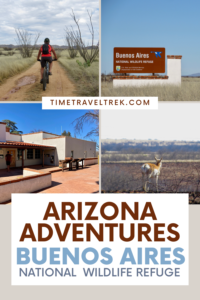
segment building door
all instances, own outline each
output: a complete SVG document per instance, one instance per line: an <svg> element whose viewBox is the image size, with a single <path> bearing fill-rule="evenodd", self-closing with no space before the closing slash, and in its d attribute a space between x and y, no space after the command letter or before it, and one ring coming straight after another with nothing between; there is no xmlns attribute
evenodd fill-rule
<svg viewBox="0 0 200 300"><path fill-rule="evenodd" d="M12 158L11 162L10 167L16 167L16 150L12 150L8 152L11 154Z"/></svg>

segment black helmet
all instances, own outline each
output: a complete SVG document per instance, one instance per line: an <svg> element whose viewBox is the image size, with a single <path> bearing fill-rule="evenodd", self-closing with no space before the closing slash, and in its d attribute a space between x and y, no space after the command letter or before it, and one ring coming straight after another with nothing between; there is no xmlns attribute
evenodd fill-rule
<svg viewBox="0 0 200 300"><path fill-rule="evenodd" d="M49 38L45 38L44 42L46 43L50 43L50 42Z"/></svg>

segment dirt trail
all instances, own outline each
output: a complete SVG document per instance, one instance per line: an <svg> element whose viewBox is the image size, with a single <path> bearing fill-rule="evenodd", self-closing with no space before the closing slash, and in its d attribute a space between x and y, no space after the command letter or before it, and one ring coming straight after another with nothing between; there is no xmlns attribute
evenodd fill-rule
<svg viewBox="0 0 200 300"><path fill-rule="evenodd" d="M53 62L52 76L49 76L49 80L50 82L47 86L46 91L42 91L42 84L40 84L40 64L38 61L27 70L23 72L8 79L5 83L0 86L0 101L23 101L34 100L41 101L43 96L77 96L76 89L74 85L67 76L65 71L58 62Z"/></svg>

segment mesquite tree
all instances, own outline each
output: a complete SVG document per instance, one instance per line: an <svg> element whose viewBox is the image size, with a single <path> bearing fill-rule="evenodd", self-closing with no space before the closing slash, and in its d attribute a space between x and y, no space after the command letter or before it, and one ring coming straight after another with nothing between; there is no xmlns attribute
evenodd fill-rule
<svg viewBox="0 0 200 300"><path fill-rule="evenodd" d="M89 13L89 11L86 12L88 12L89 20L88 29L90 33L91 37L91 41L90 44L85 45L87 44L83 41L81 30L79 23L79 19L77 19L75 15L73 9L72 12L71 16L76 24L77 30L76 30L71 26L70 28L66 28L65 30L66 34L66 38L68 45L71 49L77 49L84 60L87 64L91 64L97 57L99 53L99 41L95 46L95 36L93 24L92 19L92 13Z"/></svg>
<svg viewBox="0 0 200 300"><path fill-rule="evenodd" d="M35 34L33 45L32 44L32 34L27 31L28 30L20 29L15 29L15 30L17 37L17 44L19 45L19 49L20 53L23 58L32 57L33 52L36 47L37 42L41 34L42 33L36 33L36 36Z"/></svg>
<svg viewBox="0 0 200 300"><path fill-rule="evenodd" d="M85 137L98 136L99 136L99 110L88 110L87 112L73 121L72 123L74 126L75 133L80 134L80 133L83 129L83 128L86 123L89 124L93 125L93 126L89 132L87 133Z"/></svg>

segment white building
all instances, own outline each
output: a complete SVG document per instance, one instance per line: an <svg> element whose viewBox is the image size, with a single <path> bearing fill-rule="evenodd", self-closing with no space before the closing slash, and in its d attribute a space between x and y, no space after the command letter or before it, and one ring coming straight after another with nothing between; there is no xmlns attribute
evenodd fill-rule
<svg viewBox="0 0 200 300"><path fill-rule="evenodd" d="M135 76L137 75L129 76L119 76L113 77L113 87L134 86L141 87L139 86L162 85L175 85L180 86L181 84L181 62L182 56L180 55L167 55L167 76L158 76L160 75L153 76L149 75L143 76Z"/></svg>
<svg viewBox="0 0 200 300"><path fill-rule="evenodd" d="M41 132L26 134L11 134L9 128L6 127L6 123L0 122L0 169L5 169L6 167L5 155L6 155L8 150L12 157L11 167L20 167L38 165L43 164L41 165L59 166L59 160L63 160L67 157L80 158L92 158L96 157L96 144L95 142L83 140L66 136L61 136L45 132Z"/></svg>

